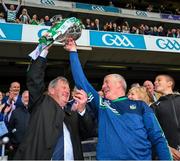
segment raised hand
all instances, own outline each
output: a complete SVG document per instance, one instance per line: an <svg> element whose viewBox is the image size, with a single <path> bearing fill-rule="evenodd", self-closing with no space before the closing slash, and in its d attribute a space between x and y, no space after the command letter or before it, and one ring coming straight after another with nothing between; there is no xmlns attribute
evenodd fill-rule
<svg viewBox="0 0 180 161"><path fill-rule="evenodd" d="M14 101L15 97L14 92L10 91L9 94L9 100L11 104L13 100L14 102L15 100Z"/></svg>
<svg viewBox="0 0 180 161"><path fill-rule="evenodd" d="M4 111L4 113L7 113L12 109L11 106L7 106Z"/></svg>
<svg viewBox="0 0 180 161"><path fill-rule="evenodd" d="M66 42L65 43L64 49L70 52L73 51L77 52L77 49L75 41L71 38L67 38Z"/></svg>

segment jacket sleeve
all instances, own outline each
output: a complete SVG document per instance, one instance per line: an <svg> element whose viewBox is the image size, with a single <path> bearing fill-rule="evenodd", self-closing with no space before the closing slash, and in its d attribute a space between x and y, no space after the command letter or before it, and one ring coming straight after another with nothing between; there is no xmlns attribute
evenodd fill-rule
<svg viewBox="0 0 180 161"><path fill-rule="evenodd" d="M97 121L93 113L90 112L89 109L88 105L86 105L86 111L84 115L82 116L78 114L79 120L79 128L81 140L86 140L88 138L93 137L97 137Z"/></svg>
<svg viewBox="0 0 180 161"><path fill-rule="evenodd" d="M0 112L0 121L3 121L4 120L4 116L3 113Z"/></svg>
<svg viewBox="0 0 180 161"><path fill-rule="evenodd" d="M27 87L29 91L29 110L32 111L33 105L36 101L38 101L41 96L42 96L45 89L44 77L45 77L46 60L45 58L39 57L36 60L31 63L29 68L27 72Z"/></svg>
<svg viewBox="0 0 180 161"><path fill-rule="evenodd" d="M157 155L159 160L172 160L172 157L170 151L168 147L168 144L164 134L156 117L153 111L149 106L144 103L143 104L144 109L143 118L145 126L146 130L147 128L148 137L151 142L151 143L155 149Z"/></svg>
<svg viewBox="0 0 180 161"><path fill-rule="evenodd" d="M74 81L75 81L75 84L77 88L82 89L88 94L89 102L90 103L93 110L96 113L96 115L99 107L99 94L97 92L91 85L86 78L86 77L82 69L82 67L79 60L78 55L78 53L76 52L70 52L70 59L71 69Z"/></svg>
<svg viewBox="0 0 180 161"><path fill-rule="evenodd" d="M14 132L15 134L17 129L15 129L15 125L16 119L15 114L16 116L15 111L16 110L13 111L8 124L9 135L10 139L10 144L15 140L13 139L12 139L14 134ZM13 140L13 141L12 142L12 140Z"/></svg>

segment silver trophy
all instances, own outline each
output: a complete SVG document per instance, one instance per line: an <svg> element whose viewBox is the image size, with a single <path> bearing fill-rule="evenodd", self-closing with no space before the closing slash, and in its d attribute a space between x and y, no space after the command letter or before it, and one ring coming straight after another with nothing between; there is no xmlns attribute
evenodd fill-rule
<svg viewBox="0 0 180 161"><path fill-rule="evenodd" d="M74 17L63 19L62 18L58 16L54 16L54 17L50 19L53 20L54 25L46 32L46 34L39 39L39 44L42 44L43 46L47 46L51 45L54 41L57 41L61 43L65 42L68 37L70 37L76 40L81 36L82 30L84 27L84 26L80 20Z"/></svg>

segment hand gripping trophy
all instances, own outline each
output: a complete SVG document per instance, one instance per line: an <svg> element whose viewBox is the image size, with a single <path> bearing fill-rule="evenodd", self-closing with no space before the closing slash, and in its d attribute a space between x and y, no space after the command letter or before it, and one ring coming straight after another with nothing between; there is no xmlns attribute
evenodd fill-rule
<svg viewBox="0 0 180 161"><path fill-rule="evenodd" d="M55 18L52 18L53 20L54 25L39 39L39 44L35 50L31 53L30 52L29 56L34 57L35 60L41 52L47 47L52 44L56 41L62 43L63 43L67 40L66 39L70 37L76 40L81 36L82 30L84 27L84 26L80 20L74 17L64 19L60 20L55 15Z"/></svg>

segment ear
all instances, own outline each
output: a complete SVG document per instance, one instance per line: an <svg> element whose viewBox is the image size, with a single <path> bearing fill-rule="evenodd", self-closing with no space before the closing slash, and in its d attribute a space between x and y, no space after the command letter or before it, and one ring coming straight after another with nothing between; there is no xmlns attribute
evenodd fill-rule
<svg viewBox="0 0 180 161"><path fill-rule="evenodd" d="M117 82L117 87L122 87L122 82L123 81L119 80Z"/></svg>
<svg viewBox="0 0 180 161"><path fill-rule="evenodd" d="M171 87L172 89L173 82L172 81L168 81L168 87Z"/></svg>
<svg viewBox="0 0 180 161"><path fill-rule="evenodd" d="M54 88L49 88L48 91L50 95L54 95L55 92Z"/></svg>

